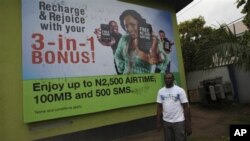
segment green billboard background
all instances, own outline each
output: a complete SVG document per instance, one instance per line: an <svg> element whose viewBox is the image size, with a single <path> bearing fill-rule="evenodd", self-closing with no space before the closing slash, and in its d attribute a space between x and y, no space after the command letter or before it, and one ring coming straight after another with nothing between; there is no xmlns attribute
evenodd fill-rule
<svg viewBox="0 0 250 141"><path fill-rule="evenodd" d="M56 118L76 115L97 112L112 109L131 106L143 104L151 103L155 101L155 97L158 90L163 85L161 77L161 74L152 74L144 75L146 74L123 75L108 76L88 77L64 78L51 79L37 80L25 80L23 89L24 97L24 123L32 122Z"/></svg>

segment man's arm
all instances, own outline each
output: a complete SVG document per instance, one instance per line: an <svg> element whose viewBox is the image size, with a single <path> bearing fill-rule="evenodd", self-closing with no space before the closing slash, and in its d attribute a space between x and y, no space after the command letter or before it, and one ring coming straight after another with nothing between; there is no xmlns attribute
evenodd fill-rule
<svg viewBox="0 0 250 141"><path fill-rule="evenodd" d="M184 110L185 124L185 129L186 133L188 136L192 134L191 121L190 111L188 103L182 103L183 110Z"/></svg>
<svg viewBox="0 0 250 141"><path fill-rule="evenodd" d="M123 50L126 46L127 39L126 41L125 37L121 37L119 43L118 43L116 51L114 55L115 62L117 66L118 71L119 73L123 73L125 69L125 57L127 56L123 56Z"/></svg>
<svg viewBox="0 0 250 141"><path fill-rule="evenodd" d="M103 41L100 39L97 40L104 46L111 46L115 44L116 42L114 38L115 37L111 37L111 40L109 41Z"/></svg>
<svg viewBox="0 0 250 141"><path fill-rule="evenodd" d="M162 104L158 103L157 104L157 109L156 122L156 126L159 132L161 130L162 126Z"/></svg>

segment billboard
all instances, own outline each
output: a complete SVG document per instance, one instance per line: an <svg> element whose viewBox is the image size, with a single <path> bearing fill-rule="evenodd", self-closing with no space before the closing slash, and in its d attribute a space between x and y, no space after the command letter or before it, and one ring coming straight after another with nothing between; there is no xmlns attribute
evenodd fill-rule
<svg viewBox="0 0 250 141"><path fill-rule="evenodd" d="M22 55L23 77L23 97L24 119L25 123L77 115L90 113L131 106L150 103L154 102L158 89L163 85L160 73L171 71L178 75L178 67L172 21L170 12L145 7L112 0L107 0L103 1L97 0L72 0L68 1L62 0L55 0L51 1L41 0L22 0Z"/></svg>

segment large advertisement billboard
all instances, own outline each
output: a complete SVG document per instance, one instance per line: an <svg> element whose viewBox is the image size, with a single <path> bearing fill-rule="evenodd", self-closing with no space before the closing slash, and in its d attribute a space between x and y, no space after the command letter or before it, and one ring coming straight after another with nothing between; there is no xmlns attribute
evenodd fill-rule
<svg viewBox="0 0 250 141"><path fill-rule="evenodd" d="M22 0L22 53L23 75L23 93L24 121L25 123L57 118L90 113L131 106L150 103L155 101L157 90L163 85L160 73L171 71L178 75L178 67L172 21L170 12L145 7L112 0L55 0L51 1L41 0Z"/></svg>

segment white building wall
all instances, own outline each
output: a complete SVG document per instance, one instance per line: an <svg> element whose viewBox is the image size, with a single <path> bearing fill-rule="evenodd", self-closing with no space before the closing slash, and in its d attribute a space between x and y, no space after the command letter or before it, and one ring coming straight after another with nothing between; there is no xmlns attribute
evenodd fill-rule
<svg viewBox="0 0 250 141"><path fill-rule="evenodd" d="M227 67L219 67L221 68L217 68L209 70L200 71L188 72L187 75L186 80L187 78L187 84L188 90L198 89L198 87L203 80L212 79L219 78L217 77L222 77L222 81L223 83L227 82L231 82L228 71Z"/></svg>
<svg viewBox="0 0 250 141"><path fill-rule="evenodd" d="M249 70L248 72L244 70L240 69L235 69L235 74L237 82L235 83L237 83L239 98L239 102L242 103L250 103L250 81L249 83L250 79L250 74Z"/></svg>
<svg viewBox="0 0 250 141"><path fill-rule="evenodd" d="M198 89L198 87L203 80L214 79L220 77L222 77L222 81L223 83L227 83L227 82L231 83L231 82L228 70L226 66L222 67L221 67L213 69L201 71L188 72L186 75L187 87L188 90L194 90L194 91ZM250 71L248 71L248 72L238 68L235 68L235 76L238 93L239 101L241 103L250 103ZM244 34L243 33L247 30L248 30L246 26L244 25L242 21L239 21L229 25L229 29L234 33L238 35Z"/></svg>

